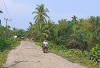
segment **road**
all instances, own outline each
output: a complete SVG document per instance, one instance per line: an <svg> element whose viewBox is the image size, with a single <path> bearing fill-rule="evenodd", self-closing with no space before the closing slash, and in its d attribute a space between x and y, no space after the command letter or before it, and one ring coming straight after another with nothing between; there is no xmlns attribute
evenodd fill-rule
<svg viewBox="0 0 100 68"><path fill-rule="evenodd" d="M26 41L22 41L20 46L19 46L16 48L12 50L11 51L8 55L7 62L6 60L5 68L86 68L82 66L81 65L70 62L66 60L61 57L51 53L44 54L42 51L41 47L38 46L33 43Z"/></svg>

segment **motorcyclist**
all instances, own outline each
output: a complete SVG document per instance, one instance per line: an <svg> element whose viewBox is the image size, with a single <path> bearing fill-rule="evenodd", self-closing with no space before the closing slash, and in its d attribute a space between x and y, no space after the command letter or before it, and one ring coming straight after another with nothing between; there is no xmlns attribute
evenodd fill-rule
<svg viewBox="0 0 100 68"><path fill-rule="evenodd" d="M46 47L48 51L48 44L47 40L44 40L43 43L42 48L43 52L45 47Z"/></svg>

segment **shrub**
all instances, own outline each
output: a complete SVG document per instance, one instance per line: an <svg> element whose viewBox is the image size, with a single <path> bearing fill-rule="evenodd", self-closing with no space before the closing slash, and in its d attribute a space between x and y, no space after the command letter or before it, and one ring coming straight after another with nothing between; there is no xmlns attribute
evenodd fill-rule
<svg viewBox="0 0 100 68"><path fill-rule="evenodd" d="M81 50L71 49L67 51L67 56L71 55L69 56L72 57L74 56L75 59L76 57L79 58L83 58L84 56L84 55Z"/></svg>
<svg viewBox="0 0 100 68"><path fill-rule="evenodd" d="M5 37L0 37L0 51L4 52L3 51L10 48L10 44L8 44Z"/></svg>
<svg viewBox="0 0 100 68"><path fill-rule="evenodd" d="M12 38L6 38L2 36L0 36L0 51L2 52L8 49L11 49L11 47L15 47L15 46L20 44L21 43L17 41Z"/></svg>
<svg viewBox="0 0 100 68"><path fill-rule="evenodd" d="M100 48L97 44L94 48L93 47L90 53L90 59L96 62L100 62Z"/></svg>
<svg viewBox="0 0 100 68"><path fill-rule="evenodd" d="M14 40L14 38L9 38L6 40L8 44L12 47L14 47L17 42L18 41Z"/></svg>

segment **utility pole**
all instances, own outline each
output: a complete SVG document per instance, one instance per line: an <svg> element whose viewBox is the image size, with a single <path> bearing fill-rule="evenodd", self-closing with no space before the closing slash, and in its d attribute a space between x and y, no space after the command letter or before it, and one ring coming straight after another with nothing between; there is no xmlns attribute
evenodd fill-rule
<svg viewBox="0 0 100 68"><path fill-rule="evenodd" d="M4 18L4 19L6 22L6 37L8 37L7 26L7 22L10 21L12 21L7 18Z"/></svg>

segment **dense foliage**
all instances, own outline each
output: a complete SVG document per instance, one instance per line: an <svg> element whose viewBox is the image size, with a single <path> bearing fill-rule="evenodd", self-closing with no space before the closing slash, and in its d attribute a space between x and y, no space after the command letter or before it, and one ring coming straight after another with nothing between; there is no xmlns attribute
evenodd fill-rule
<svg viewBox="0 0 100 68"><path fill-rule="evenodd" d="M3 52L5 50L10 48L10 46L8 42L6 41L9 41L5 39L7 38L1 37L0 38L0 51Z"/></svg>
<svg viewBox="0 0 100 68"><path fill-rule="evenodd" d="M100 48L97 44L94 48L93 47L90 53L90 59L97 62L100 62Z"/></svg>
<svg viewBox="0 0 100 68"><path fill-rule="evenodd" d="M7 56L7 55L9 51L10 50L14 47L18 46L20 43L17 38L15 40L14 38L14 34L15 36L14 31L15 30L11 30L9 25L8 27L7 25L7 28L1 25L0 26L0 68L3 68L3 64L6 62ZM18 35L22 34L20 32L19 34L20 30L19 29L17 35ZM17 37L19 38L20 36Z"/></svg>
<svg viewBox="0 0 100 68"><path fill-rule="evenodd" d="M30 27L28 29L28 37L33 39L35 41L43 41L43 39L48 39L49 41L53 41L55 44L60 45L64 45L68 48L71 49L75 48L73 49L81 49L82 51L86 50L89 51L93 48L95 44L100 44L100 17L95 17L91 16L89 19L83 20L85 19L80 19L78 20L76 16L73 16L72 19L72 21L68 21L65 19L59 20L57 24L56 24L53 22L49 20L48 21L47 23L43 22L42 22L43 24L41 26L42 26L40 30L40 25L41 23L39 22L40 24L37 24L37 22L33 23L35 24L30 23Z"/></svg>
<svg viewBox="0 0 100 68"><path fill-rule="evenodd" d="M49 42L48 41L49 45L49 52L56 54L63 57L64 58L74 63L78 63L88 68L97 68L99 64L100 63L97 63L91 60L89 60L89 52L86 51L82 52L81 50L77 49L65 49L67 48L63 45L59 46L54 44L55 43ZM41 46L42 44L42 42L36 42L37 45Z"/></svg>
<svg viewBox="0 0 100 68"><path fill-rule="evenodd" d="M57 45L57 48L61 48L64 46L65 48L63 49L67 50L70 49L74 49L77 51L69 50L70 52L68 53L75 52L76 55L77 53L80 54L76 56L83 57L85 56L81 53L87 52L90 52L90 57L89 55L88 58L89 60L89 56L91 59L92 60L99 61L100 54L99 56L98 53L100 53L100 50L98 49L94 50L96 44L100 45L100 18L99 16L93 17L95 16L90 16L90 18L86 19L79 19L74 15L72 18L72 20L65 20L67 19L58 20L58 23L53 22L50 20L45 20L50 17L47 15L47 11L48 13L49 11L47 8L45 9L43 4L37 6L36 11L35 11L32 13L37 15L34 18L35 21L33 25L30 21L30 27L29 27L27 32L25 33L27 33L27 37L31 40L42 42L43 42L44 39L46 39L51 42L55 45ZM56 46L55 48L52 44L49 44L51 49L54 48L56 50ZM79 52L77 50L78 48ZM66 55L68 56L67 53ZM98 47L100 47L99 45ZM60 49L57 49L58 50Z"/></svg>
<svg viewBox="0 0 100 68"><path fill-rule="evenodd" d="M7 56L7 55L9 51L10 50L14 47L18 46L20 44L20 40L23 39L24 41L25 37L25 31L23 29L19 29L13 28L13 29L12 31L9 25L4 26L6 27L2 26L2 23L0 19L0 68L3 68L3 64L6 62ZM0 9L0 13L4 13L1 11ZM14 36L17 36L17 38L14 38Z"/></svg>
<svg viewBox="0 0 100 68"><path fill-rule="evenodd" d="M10 48L15 46L13 45L16 45L19 41L20 39L21 41L22 37L26 36L25 35L25 31L23 29L19 29L13 28L13 30L10 29L10 26L7 26L7 28L1 25L0 26L0 51L3 51L7 49L12 49ZM15 40L14 37L16 34L17 38ZM7 31L6 32L6 30L7 30Z"/></svg>

